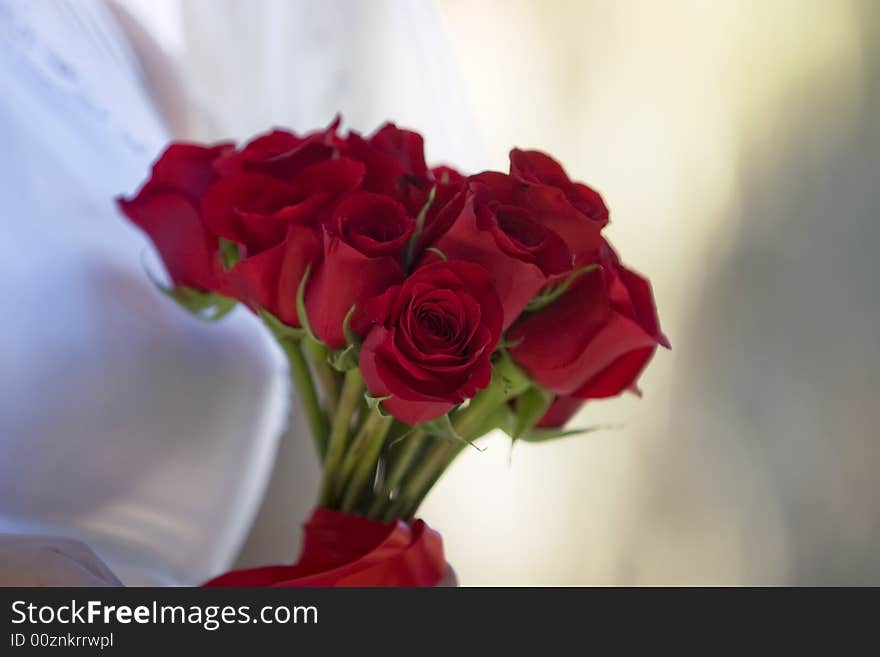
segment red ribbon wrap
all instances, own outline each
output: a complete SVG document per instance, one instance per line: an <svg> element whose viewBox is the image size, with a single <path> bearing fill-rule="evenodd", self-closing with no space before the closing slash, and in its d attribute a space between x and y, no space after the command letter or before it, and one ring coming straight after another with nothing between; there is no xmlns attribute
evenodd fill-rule
<svg viewBox="0 0 880 657"><path fill-rule="evenodd" d="M386 523L318 507L304 526L304 544L299 561L295 564L262 567L228 572L207 582L205 587L388 587L435 586L446 575L447 567L440 535L419 519L410 524L399 520Z"/></svg>

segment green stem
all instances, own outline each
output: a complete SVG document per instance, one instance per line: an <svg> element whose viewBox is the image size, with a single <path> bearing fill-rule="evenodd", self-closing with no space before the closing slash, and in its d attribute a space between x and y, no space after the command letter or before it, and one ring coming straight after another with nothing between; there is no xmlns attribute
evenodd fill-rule
<svg viewBox="0 0 880 657"><path fill-rule="evenodd" d="M453 458L461 451L463 444L454 443L443 439L435 438L433 444L429 444L428 448L423 457L410 472L401 487L399 497L400 503L395 505L396 509L405 511L400 515L406 519L412 517L421 501L433 485L439 478Z"/></svg>
<svg viewBox="0 0 880 657"><path fill-rule="evenodd" d="M328 424L327 417L320 405L310 371L298 341L282 338L279 342L287 357L291 376L299 392L299 397L305 412L319 460L323 462L327 450L328 430Z"/></svg>
<svg viewBox="0 0 880 657"><path fill-rule="evenodd" d="M393 417L380 417L380 421L376 425L375 430L368 435L365 452L358 461L347 487L341 505L341 511L352 511L377 464L387 435L393 421Z"/></svg>
<svg viewBox="0 0 880 657"><path fill-rule="evenodd" d="M383 418L377 413L367 410L365 413L366 419L362 421L351 444L346 453L335 482L334 498L339 499L344 491L345 486L351 478L356 466L364 458L364 453L367 448L370 436L376 431Z"/></svg>
<svg viewBox="0 0 880 657"><path fill-rule="evenodd" d="M479 431L485 424L486 418L507 402L507 398L501 386L493 383L473 397L467 407L454 415L452 421L453 426L458 434L466 440L472 440L479 436Z"/></svg>
<svg viewBox="0 0 880 657"><path fill-rule="evenodd" d="M404 519L408 520L412 519L425 498L455 459L463 450L464 446L454 443L448 452L445 460L440 463L433 476L426 483L413 499L408 500L408 504L402 507L401 515Z"/></svg>
<svg viewBox="0 0 880 657"><path fill-rule="evenodd" d="M338 475L337 471L344 455L351 425L352 415L358 407L363 391L363 381L357 368L347 371L340 398L333 420L324 465L324 472L318 506L329 507L333 502L333 492L336 486L335 482Z"/></svg>
<svg viewBox="0 0 880 657"><path fill-rule="evenodd" d="M305 344L309 359L316 374L324 396L327 409L331 412L335 411L339 398L339 378L334 370L330 366L327 361L327 349L321 344L311 339L306 339Z"/></svg>
<svg viewBox="0 0 880 657"><path fill-rule="evenodd" d="M402 443L392 461L391 466L380 493L374 500L368 511L368 517L375 518L380 518L386 510L386 505L391 508L392 504L391 496L399 491L397 490L406 473L414 462L415 458L422 446L424 439L424 431L416 429L402 439Z"/></svg>
<svg viewBox="0 0 880 657"><path fill-rule="evenodd" d="M457 412L452 418L452 424L457 434L466 441L472 441L502 424L505 404L528 387L528 380L518 376L509 361L497 363L490 385L473 397L467 407ZM420 461L407 476L407 480L402 486L400 503L395 506L403 518L411 518L432 487L466 445L465 442L438 441L429 448Z"/></svg>

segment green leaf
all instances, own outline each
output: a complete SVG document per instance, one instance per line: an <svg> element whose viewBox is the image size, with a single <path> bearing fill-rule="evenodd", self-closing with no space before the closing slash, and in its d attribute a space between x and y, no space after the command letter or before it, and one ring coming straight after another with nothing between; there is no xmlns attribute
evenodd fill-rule
<svg viewBox="0 0 880 657"><path fill-rule="evenodd" d="M389 417L389 413L385 412L381 405L382 402L392 397L388 395L380 397L375 397L365 392L364 398L369 409L374 411L383 417Z"/></svg>
<svg viewBox="0 0 880 657"><path fill-rule="evenodd" d="M296 328L288 326L272 314L262 308L258 308L258 313L263 322L270 330L277 340L299 340L306 336L306 332L301 328Z"/></svg>
<svg viewBox="0 0 880 657"><path fill-rule="evenodd" d="M468 444L479 451L483 451L486 449L478 447L475 443L460 436L454 427L448 414L444 415L428 422L420 423L418 427L423 429L427 434L453 442Z"/></svg>
<svg viewBox="0 0 880 657"><path fill-rule="evenodd" d="M224 238L220 238L219 243L219 257L222 265L225 271L231 270L241 259L241 254L238 245L231 241Z"/></svg>
<svg viewBox="0 0 880 657"><path fill-rule="evenodd" d="M425 220L427 213L435 198L437 189L435 184L429 192L427 200L418 214L416 220L416 227L405 249L404 266L404 271L409 271L413 263L416 253L417 246L422 234Z"/></svg>
<svg viewBox="0 0 880 657"><path fill-rule="evenodd" d="M208 321L216 321L220 319L233 309L238 302L234 299L211 292L198 290L187 286L168 287L160 282L145 268L148 277L160 292L176 302L180 306L198 318Z"/></svg>
<svg viewBox="0 0 880 657"><path fill-rule="evenodd" d="M605 429L621 428L613 425L596 425L598 426L570 429L566 430L561 428L555 429L543 429L539 428L528 431L519 436L519 440L527 442L542 442L572 436L583 435Z"/></svg>
<svg viewBox="0 0 880 657"><path fill-rule="evenodd" d="M534 312L544 308L553 302L566 292L574 281L578 278L601 267L601 265L594 263L575 270L561 282L550 286L529 301L525 308L525 312Z"/></svg>
<svg viewBox="0 0 880 657"><path fill-rule="evenodd" d="M304 296L306 287L311 271L311 263L306 267L297 289L296 298L296 305L297 313L302 329L308 337L321 344L321 342L315 335L310 325L305 307Z"/></svg>
<svg viewBox="0 0 880 657"><path fill-rule="evenodd" d="M533 428L553 402L554 394L538 386L532 386L516 398L515 414L511 437L514 441L533 429Z"/></svg>

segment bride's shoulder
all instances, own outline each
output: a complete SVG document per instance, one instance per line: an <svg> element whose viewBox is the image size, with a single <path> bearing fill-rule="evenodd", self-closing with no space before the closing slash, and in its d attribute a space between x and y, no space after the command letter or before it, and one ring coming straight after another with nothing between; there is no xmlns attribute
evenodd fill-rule
<svg viewBox="0 0 880 657"><path fill-rule="evenodd" d="M4 90L0 108L13 115L14 122L40 135L70 132L130 146L130 150L146 152L157 149L168 138L168 131L149 87L145 69L131 40L108 4L100 0L55 0L51 2L33 2L21 0L6 0L0 4L0 41L3 45L4 57L0 58L0 85Z"/></svg>

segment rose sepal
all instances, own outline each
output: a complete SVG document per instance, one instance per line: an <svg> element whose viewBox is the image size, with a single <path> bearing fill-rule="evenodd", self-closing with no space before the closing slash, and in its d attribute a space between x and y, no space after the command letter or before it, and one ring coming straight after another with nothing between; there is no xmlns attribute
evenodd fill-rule
<svg viewBox="0 0 880 657"><path fill-rule="evenodd" d="M424 225L427 214L436 197L437 188L435 184L430 190L426 201L420 210L416 218L416 226L404 252L404 271L408 271L411 269L416 257L418 245L424 231ZM444 261L446 256L443 256Z"/></svg>
<svg viewBox="0 0 880 657"><path fill-rule="evenodd" d="M547 286L527 304L524 310L526 313L538 311L548 306L565 293L574 282L580 277L595 270L600 269L602 265L594 263L577 269L573 271L560 281L552 283Z"/></svg>
<svg viewBox="0 0 880 657"><path fill-rule="evenodd" d="M151 274L149 269L145 268L148 277L157 289L191 314L205 321L217 321L230 312L237 305L237 300L214 292L199 290L185 285L171 286L164 285Z"/></svg>
<svg viewBox="0 0 880 657"><path fill-rule="evenodd" d="M298 341L306 336L306 331L302 328L291 327L283 322L277 317L263 308L257 306L257 312L260 318L270 331L277 341L291 340Z"/></svg>
<svg viewBox="0 0 880 657"><path fill-rule="evenodd" d="M454 443L461 443L473 447L479 451L484 451L485 448L478 447L473 441L463 437L456 430L452 422L448 413L434 419L414 426L415 428L424 431L425 434L439 438Z"/></svg>
<svg viewBox="0 0 880 657"><path fill-rule="evenodd" d="M513 441L519 439L532 430L553 402L555 395L537 385L532 385L516 398L515 410L512 414L512 424L506 431Z"/></svg>
<svg viewBox="0 0 880 657"><path fill-rule="evenodd" d="M382 402L392 397L392 395L376 396L369 394L369 392L365 392L363 396L366 404L369 409L375 412L382 417L390 417L390 414L385 411L381 406Z"/></svg>
<svg viewBox="0 0 880 657"><path fill-rule="evenodd" d="M341 349L335 350L328 350L327 361L334 369L340 372L345 372L358 366L359 351L362 340L355 334L350 325L351 318L356 310L356 306L352 304L343 321L343 332L347 342L347 346Z"/></svg>
<svg viewBox="0 0 880 657"><path fill-rule="evenodd" d="M533 428L520 434L515 440L534 443L541 442L578 435L583 435L597 431L616 428L616 427L608 425L597 425L595 426L570 429ZM504 431L510 435L510 431Z"/></svg>
<svg viewBox="0 0 880 657"><path fill-rule="evenodd" d="M465 438L465 442L478 438L493 427L486 428L486 417L498 418L498 409L507 407L507 402L524 392L534 384L527 374L513 362L506 349L498 349L495 354L495 359L492 366L492 375L489 385L472 398L467 406L455 412L451 419L456 432Z"/></svg>

